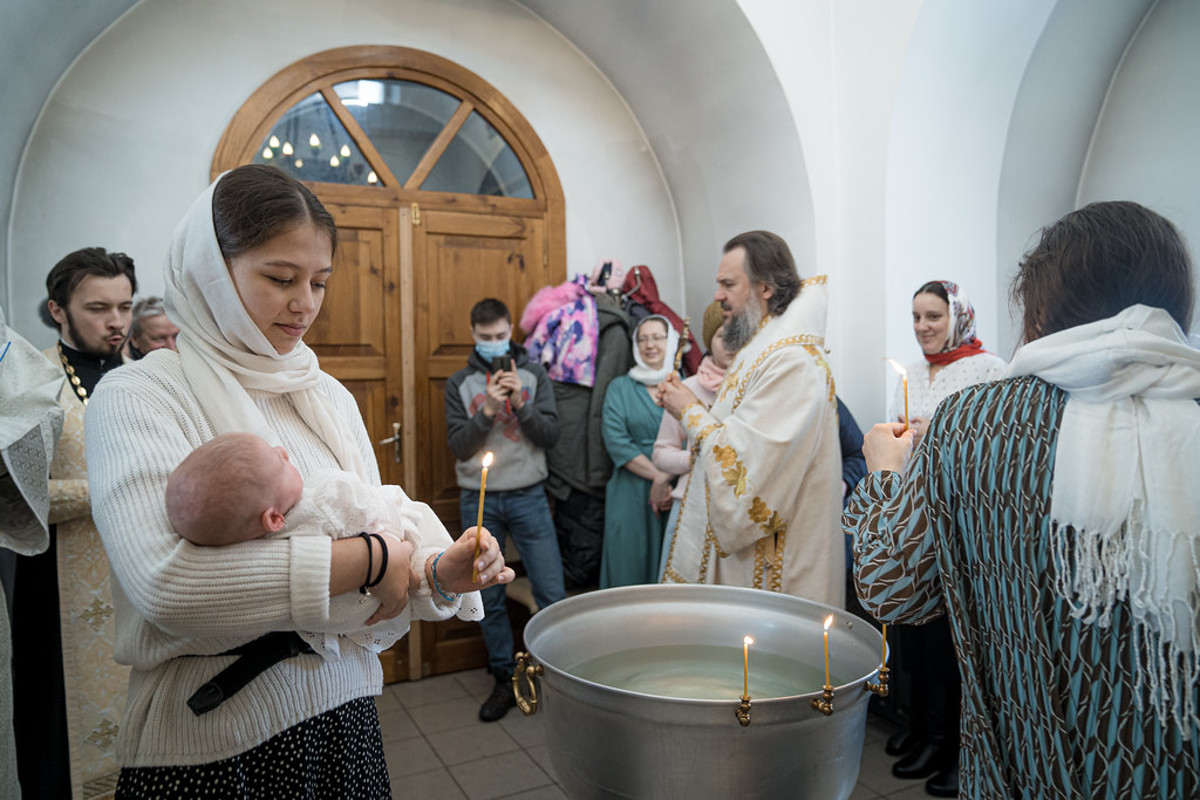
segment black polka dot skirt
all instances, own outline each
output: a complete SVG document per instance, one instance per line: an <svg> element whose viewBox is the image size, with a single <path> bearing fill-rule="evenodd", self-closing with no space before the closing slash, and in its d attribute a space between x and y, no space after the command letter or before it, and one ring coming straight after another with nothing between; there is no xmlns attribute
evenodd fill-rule
<svg viewBox="0 0 1200 800"><path fill-rule="evenodd" d="M230 800L298 799L309 800L389 800L391 795L376 707L371 697L357 699L281 732L255 748L232 758L197 766L126 768L121 771L115 796L119 800L173 800L177 799Z"/></svg>

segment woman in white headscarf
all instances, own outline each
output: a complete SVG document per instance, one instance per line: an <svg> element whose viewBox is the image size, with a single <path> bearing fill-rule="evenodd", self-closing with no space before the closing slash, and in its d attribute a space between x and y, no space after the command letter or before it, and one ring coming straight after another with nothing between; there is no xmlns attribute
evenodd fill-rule
<svg viewBox="0 0 1200 800"><path fill-rule="evenodd" d="M243 430L283 446L304 477L324 467L350 471L376 486L381 479L354 397L321 369L302 338L320 311L337 241L333 220L309 189L276 168L244 166L223 175L199 197L174 232L166 273L166 310L181 328L177 353L165 348L110 374L91 400L85 421L94 515L116 576L117 658L134 668L117 750L123 766L117 797L265 796L382 798L391 796L373 697L381 692L382 674L377 655L347 639L337 661L306 653L296 630L323 631L331 603L360 603L363 626L399 615L407 604L417 618L441 618L479 601L474 589L512 579L491 536L481 533L482 556L476 560L474 530L446 548L413 548L398 538L306 536L200 548L171 531L163 499L168 476L191 450L220 433ZM433 515L424 513L423 541L445 534Z"/></svg>
<svg viewBox="0 0 1200 800"><path fill-rule="evenodd" d="M1110 798L1200 797L1200 493L1195 491L1200 462L1200 354L1186 340L1196 294L1190 256L1173 224L1132 201L1089 204L1048 227L1020 265L1013 294L1024 306L1024 346L1015 354L1006 379L967 388L942 402L919 449L901 423L877 425L864 438L869 474L854 492L843 522L854 535L857 590L866 609L882 621L919 623L946 614L962 673L961 763L963 797Z"/></svg>
<svg viewBox="0 0 1200 800"><path fill-rule="evenodd" d="M664 410L654 400L656 387L672 372L679 336L664 316L650 315L639 322L633 333L634 367L610 383L605 394L602 422L604 442L615 468L606 488L604 535L600 575L600 588L656 582L666 514L670 509L673 476L652 464L652 453Z"/></svg>

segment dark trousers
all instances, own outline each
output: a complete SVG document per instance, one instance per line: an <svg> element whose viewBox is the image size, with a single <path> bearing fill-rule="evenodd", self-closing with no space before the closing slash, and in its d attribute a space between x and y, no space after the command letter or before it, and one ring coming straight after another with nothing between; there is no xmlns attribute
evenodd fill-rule
<svg viewBox="0 0 1200 800"><path fill-rule="evenodd" d="M947 618L943 616L927 624L919 626L897 626L896 631L900 639L901 668L909 673L911 685L910 733L939 744L957 747L959 739L959 714L961 698L961 679Z"/></svg>
<svg viewBox="0 0 1200 800"><path fill-rule="evenodd" d="M565 597L563 567L554 526L544 488L540 483L521 489L486 493L484 504L483 524L496 539L502 551L507 537L511 535L531 583L534 600L541 609ZM488 655L490 672L511 677L515 667L513 635L506 607L506 589L502 584L481 590L485 615L480 624ZM477 518L479 494L476 490L464 490L460 494L460 512L463 525L474 524Z"/></svg>
<svg viewBox="0 0 1200 800"><path fill-rule="evenodd" d="M23 798L71 798L64 678L59 611L56 544L56 532L52 528L49 551L36 556L17 557L12 598L13 680L13 721L19 779Z"/></svg>

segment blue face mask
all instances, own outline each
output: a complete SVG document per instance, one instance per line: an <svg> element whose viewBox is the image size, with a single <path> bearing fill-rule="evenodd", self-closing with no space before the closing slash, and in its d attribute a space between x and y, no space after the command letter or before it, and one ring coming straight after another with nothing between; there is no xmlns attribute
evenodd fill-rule
<svg viewBox="0 0 1200 800"><path fill-rule="evenodd" d="M495 357L507 355L509 351L510 342L510 338L506 338L498 341L477 342L475 346L476 351L486 362L490 362Z"/></svg>

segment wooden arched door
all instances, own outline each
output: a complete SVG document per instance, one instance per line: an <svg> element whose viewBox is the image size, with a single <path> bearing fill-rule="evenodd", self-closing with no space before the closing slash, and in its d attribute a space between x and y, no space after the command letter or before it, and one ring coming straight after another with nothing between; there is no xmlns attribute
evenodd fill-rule
<svg viewBox="0 0 1200 800"><path fill-rule="evenodd" d="M528 122L494 87L466 69L436 55L408 48L371 46L330 50L299 61L268 80L241 107L225 131L212 161L212 177L243 163L274 163L307 183L335 217L341 242L322 313L306 338L327 370L355 395L374 442L384 482L401 484L411 496L429 503L453 532L460 529L453 456L448 449L442 396L446 379L464 365L473 345L468 316L471 304L487 296L501 298L517 315L538 287L565 280L565 226L562 190L549 155ZM426 624L383 664L391 679L451 671L483 663L483 650L474 626Z"/></svg>

